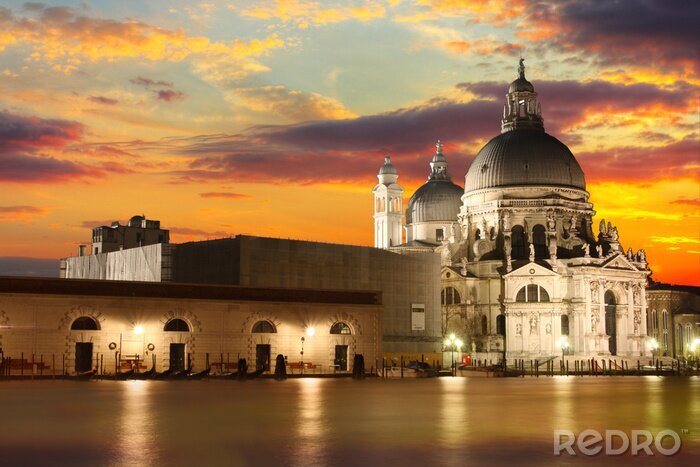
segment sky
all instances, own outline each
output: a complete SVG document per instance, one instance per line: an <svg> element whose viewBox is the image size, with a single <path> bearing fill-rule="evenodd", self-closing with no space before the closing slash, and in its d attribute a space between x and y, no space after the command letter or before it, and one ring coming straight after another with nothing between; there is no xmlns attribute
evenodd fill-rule
<svg viewBox="0 0 700 467"><path fill-rule="evenodd" d="M645 249L656 281L700 285L700 32L700 1L363 0L342 2L301 0L224 1L23 2L3 0L0 15L0 272L37 273L53 268L54 259L77 254L78 244L90 242L90 227L141 214L161 221L174 243L243 234L369 245L373 242L371 190L385 154L390 154L408 196L426 180L436 140L442 140L454 182L461 184L478 149L499 132L506 87L517 75L518 58L524 56L527 76L539 94L546 131L569 145L583 169L597 216L617 225L623 248Z"/></svg>

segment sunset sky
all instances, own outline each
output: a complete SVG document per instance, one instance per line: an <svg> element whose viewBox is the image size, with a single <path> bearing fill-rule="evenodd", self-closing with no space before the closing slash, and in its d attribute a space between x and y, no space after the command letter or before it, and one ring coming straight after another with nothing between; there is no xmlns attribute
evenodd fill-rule
<svg viewBox="0 0 700 467"><path fill-rule="evenodd" d="M372 241L372 188L384 155L390 153L408 197L426 179L436 139L442 139L454 181L462 185L470 163L483 144L498 133L508 83L517 77L518 57L525 56L526 74L539 94L546 131L569 145L584 170L597 215L618 225L622 247L645 248L656 281L700 285L700 85L699 50L700 1L385 0L365 1L150 1L29 3L2 0L0 18L0 257L55 258L77 254L77 244L90 242L90 227L141 214L160 220L175 242L247 234L369 245ZM0 258L21 266L29 261Z"/></svg>

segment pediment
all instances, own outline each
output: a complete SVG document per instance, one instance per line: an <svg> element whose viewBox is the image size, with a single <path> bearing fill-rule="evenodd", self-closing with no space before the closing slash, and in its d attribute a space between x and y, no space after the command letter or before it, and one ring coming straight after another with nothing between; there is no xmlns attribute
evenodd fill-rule
<svg viewBox="0 0 700 467"><path fill-rule="evenodd" d="M559 275L550 269L539 264L535 262L531 262L525 264L518 268L508 273L503 276L504 278L525 277L558 277Z"/></svg>
<svg viewBox="0 0 700 467"><path fill-rule="evenodd" d="M602 264L601 269L613 269L635 271L639 270L631 264L628 259L623 255L618 253L612 257Z"/></svg>

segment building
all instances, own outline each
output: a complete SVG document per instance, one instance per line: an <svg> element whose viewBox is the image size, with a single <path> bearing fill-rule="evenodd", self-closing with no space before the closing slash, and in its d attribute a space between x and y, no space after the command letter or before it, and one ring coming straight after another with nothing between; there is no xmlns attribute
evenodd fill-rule
<svg viewBox="0 0 700 467"><path fill-rule="evenodd" d="M652 283L647 291L648 321L648 334L655 339L658 345L658 354L678 358L698 358L700 351L700 287L682 286L657 283Z"/></svg>
<svg viewBox="0 0 700 467"><path fill-rule="evenodd" d="M250 366L274 371L274 359L280 353L293 365L304 362L307 372L329 373L352 370L353 355L363 354L368 371L381 357L381 293L369 291L346 291L143 282L0 277L0 354L11 359L12 374L57 374L79 372L98 367L105 373L130 370L137 365L143 370L155 364L156 370L193 368L197 372L211 366L225 370L240 358L245 358Z"/></svg>
<svg viewBox="0 0 700 467"><path fill-rule="evenodd" d="M534 87L526 78L522 59L518 78L509 85L501 123L502 131L481 149L466 173L464 189L453 183L449 174L447 158L440 143L430 165L428 181L415 192L408 202L405 215L405 240L395 236L396 207L402 205L401 190L396 184L399 172L388 157L378 173L379 181L385 188L374 187L375 246L399 253L432 251L441 257L443 335L454 333L466 339L468 351L488 359L549 359L565 353L581 357L648 355L646 282L649 271L644 251L623 250L618 229L610 222L600 221L597 235L593 232L595 212L586 189L584 173L568 147L545 131L543 117Z"/></svg>
<svg viewBox="0 0 700 467"><path fill-rule="evenodd" d="M401 255L377 248L239 235L238 237L180 244L158 244L93 255L61 259L61 277L66 278L232 285L258 287L349 290L379 290L383 296L382 349L390 358L392 353L410 354L432 359L438 358L442 336L439 296L440 288L440 259L432 252Z"/></svg>
<svg viewBox="0 0 700 467"><path fill-rule="evenodd" d="M92 233L92 250L93 254L105 253L138 247L156 244L169 243L169 231L160 228L160 221L156 220L149 220L142 216L133 216L126 225L122 225L117 221L113 222L110 226L101 226L93 228ZM80 252L84 254L84 248L81 248Z"/></svg>

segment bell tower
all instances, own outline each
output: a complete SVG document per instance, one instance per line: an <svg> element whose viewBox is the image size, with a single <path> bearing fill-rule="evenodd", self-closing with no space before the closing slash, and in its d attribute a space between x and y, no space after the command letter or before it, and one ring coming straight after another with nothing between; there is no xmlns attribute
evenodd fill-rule
<svg viewBox="0 0 700 467"><path fill-rule="evenodd" d="M388 154L377 176L379 183L373 188L374 202L374 247L384 249L402 244L402 216L403 212L402 197L404 189L396 183L398 178L398 172L392 164Z"/></svg>

